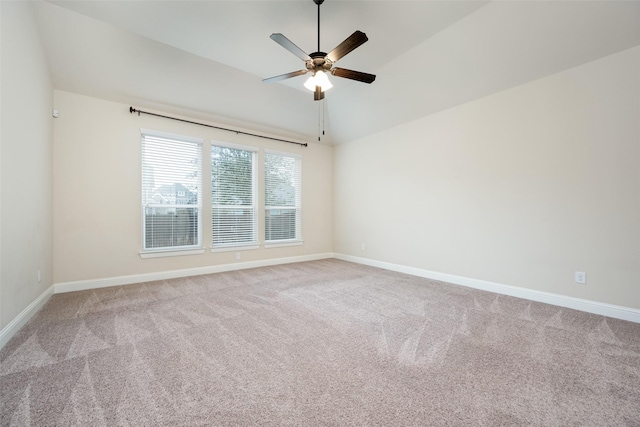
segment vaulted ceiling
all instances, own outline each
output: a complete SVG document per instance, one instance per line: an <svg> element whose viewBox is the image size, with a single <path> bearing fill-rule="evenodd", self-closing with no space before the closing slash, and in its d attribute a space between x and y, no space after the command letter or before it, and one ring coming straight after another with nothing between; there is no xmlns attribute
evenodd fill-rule
<svg viewBox="0 0 640 427"><path fill-rule="evenodd" d="M582 64L640 44L640 1L540 1L395 1L354 1L326 0L321 7L321 50L328 52L357 29L366 33L369 41L340 60L338 66L378 75L372 85L331 77L334 88L328 91L324 102L313 101L312 93L303 88L304 76L278 83L262 84L261 79L305 68L302 61L268 38L273 33L282 33L308 53L317 49L317 7L312 0L278 1L83 1L38 1L35 6L55 88L148 108L214 121L221 124L314 141L323 122L326 133L321 143L332 144L348 141Z"/></svg>

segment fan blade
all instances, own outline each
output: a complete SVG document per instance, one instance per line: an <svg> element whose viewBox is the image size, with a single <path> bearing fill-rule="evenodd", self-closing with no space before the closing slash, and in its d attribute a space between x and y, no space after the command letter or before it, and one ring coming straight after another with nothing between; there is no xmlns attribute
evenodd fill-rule
<svg viewBox="0 0 640 427"><path fill-rule="evenodd" d="M357 30L350 36L341 43L333 50L326 57L333 62L337 61L367 41L368 39L365 33Z"/></svg>
<svg viewBox="0 0 640 427"><path fill-rule="evenodd" d="M274 33L269 37L273 40L292 53L304 61L307 61L311 59L308 55L292 42L282 34L278 33Z"/></svg>
<svg viewBox="0 0 640 427"><path fill-rule="evenodd" d="M314 94L314 101L316 101L324 99L324 93L321 88L320 86L316 86Z"/></svg>
<svg viewBox="0 0 640 427"><path fill-rule="evenodd" d="M340 77L354 80L366 83L371 83L375 80L376 76L372 74L341 68L331 68L331 74Z"/></svg>
<svg viewBox="0 0 640 427"><path fill-rule="evenodd" d="M271 83L302 75L307 73L309 71L307 70L298 70L300 71L296 71L285 74L263 79L263 83Z"/></svg>

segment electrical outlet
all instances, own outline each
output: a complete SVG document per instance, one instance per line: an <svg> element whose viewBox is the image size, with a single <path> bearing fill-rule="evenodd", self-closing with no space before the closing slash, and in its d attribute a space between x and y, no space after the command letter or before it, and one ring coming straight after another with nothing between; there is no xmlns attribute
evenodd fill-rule
<svg viewBox="0 0 640 427"><path fill-rule="evenodd" d="M41 271L39 268L37 271L37 279L38 283L40 283L42 279L42 276Z"/></svg>
<svg viewBox="0 0 640 427"><path fill-rule="evenodd" d="M236 253L236 260L240 260L241 258L241 253L237 252L239 253Z"/></svg>
<svg viewBox="0 0 640 427"><path fill-rule="evenodd" d="M576 271L575 274L575 282L581 284L586 284L586 273L584 272L580 272Z"/></svg>
<svg viewBox="0 0 640 427"><path fill-rule="evenodd" d="M366 250L366 246L365 243L361 243L361 250L364 250L362 251Z"/></svg>

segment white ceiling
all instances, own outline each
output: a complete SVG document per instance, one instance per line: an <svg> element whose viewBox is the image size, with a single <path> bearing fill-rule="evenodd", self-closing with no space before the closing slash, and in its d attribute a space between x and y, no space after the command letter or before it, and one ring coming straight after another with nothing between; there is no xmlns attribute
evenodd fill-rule
<svg viewBox="0 0 640 427"><path fill-rule="evenodd" d="M270 39L270 33L282 33L306 52L317 51L317 6L310 0L280 1L82 1L37 2L35 6L55 88L64 90L213 121L226 125L313 141L317 139L321 109L325 111L323 143L341 143L567 69L640 44L640 1L631 1L401 1L354 1L326 0L321 7L321 50L328 52L357 29L367 33L369 41L340 60L337 66L377 74L377 80L370 85L333 77L334 88L327 92L325 102L314 102L312 94L302 87L305 76L267 85L261 79L305 68L303 62Z"/></svg>

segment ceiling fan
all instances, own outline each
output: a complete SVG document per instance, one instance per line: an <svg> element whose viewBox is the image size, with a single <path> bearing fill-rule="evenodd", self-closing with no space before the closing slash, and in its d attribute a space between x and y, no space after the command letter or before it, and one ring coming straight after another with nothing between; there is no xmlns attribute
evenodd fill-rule
<svg viewBox="0 0 640 427"><path fill-rule="evenodd" d="M328 54L320 50L320 6L325 0L313 0L318 7L318 52L307 54L282 34L278 33L271 34L270 38L305 62L306 69L295 71L285 74L263 79L263 83L271 83L298 76L311 72L312 75L305 84L308 89L314 91L314 100L324 100L324 91L332 87L326 73L336 76L371 84L376 79L375 75L332 66L334 63L364 43L368 40L366 34L360 31L356 31L341 43Z"/></svg>

